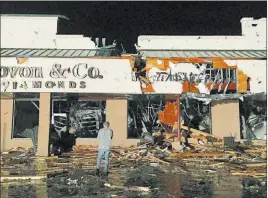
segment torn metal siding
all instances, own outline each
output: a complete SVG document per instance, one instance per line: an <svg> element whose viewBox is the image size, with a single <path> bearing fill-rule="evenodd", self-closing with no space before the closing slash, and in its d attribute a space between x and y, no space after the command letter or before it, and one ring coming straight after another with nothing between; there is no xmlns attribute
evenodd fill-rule
<svg viewBox="0 0 268 198"><path fill-rule="evenodd" d="M175 59L177 60L150 58L146 58L146 66L143 68L139 68L139 66L136 66L136 74L138 74L138 78L141 83L141 87L143 92L168 93L174 94L186 92L199 92L201 88L201 93L209 93L206 87L201 85L204 83L204 69L210 62L204 59L194 58L188 59ZM186 84L190 80L192 82L201 81L200 85L196 86L192 86L192 84Z"/></svg>
<svg viewBox="0 0 268 198"><path fill-rule="evenodd" d="M144 93L165 93L180 94L188 92L206 94L218 94L241 93L257 93L266 92L266 74L266 60L259 60L245 59L239 60L235 59L227 60L220 58L172 58L168 59L158 58L146 58L146 64L142 68L137 66L134 69L137 81L139 79L141 84L141 88ZM259 71L254 74L253 70Z"/></svg>

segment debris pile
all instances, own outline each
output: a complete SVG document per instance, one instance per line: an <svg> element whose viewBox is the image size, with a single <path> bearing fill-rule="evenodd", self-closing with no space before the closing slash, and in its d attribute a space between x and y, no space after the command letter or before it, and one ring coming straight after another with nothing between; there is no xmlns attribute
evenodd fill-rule
<svg viewBox="0 0 268 198"><path fill-rule="evenodd" d="M206 164L210 172L215 172L219 168L227 168L232 175L266 175L266 161L267 157L266 150L266 142L262 141L251 141L243 144L239 142L230 146L224 144L223 138L219 137L193 129L182 126L182 129L186 135L182 136L180 142L174 133L160 132L144 135L139 144L128 148L118 147L113 147L111 151L111 167L138 166L147 164L154 167L173 164L173 162L182 162L186 164L200 164L200 166ZM35 159L39 164L46 163L45 167L41 168L40 172L45 174L66 171L71 169L80 168L86 170L95 169L96 160L98 148L91 146L74 146L72 152L64 153L59 156L44 158L36 158L33 154L33 149L28 149L19 148L11 149L8 153L9 158L2 156L6 159L1 159L1 164L9 165L19 161L19 164L28 163L27 158L32 160Z"/></svg>
<svg viewBox="0 0 268 198"><path fill-rule="evenodd" d="M14 156L27 157L34 156L35 154L34 148L32 147L26 148L28 149L20 147L15 147L17 148L13 148L5 152L2 152L2 156Z"/></svg>
<svg viewBox="0 0 268 198"><path fill-rule="evenodd" d="M109 196L120 197L165 197L168 195L175 197L183 196L181 197L206 197L207 194L216 196L216 193L224 193L225 198L233 191L235 191L234 197L241 197L242 193L252 195L247 197L266 197L265 184L266 186L266 155L263 154L266 148L266 143L252 141L251 144L237 144L232 147L226 147L223 142L205 142L201 145L196 139L187 145L181 145L179 141L172 140L172 135L163 133L161 138L156 141L150 142L143 141L139 144L128 148L116 147L112 148L111 152L110 167L110 173L107 179L101 175L100 177L95 176L97 147L87 146L75 146L72 152L63 154L59 156L40 158L42 157L28 157L29 161L22 161L18 159L26 159L26 157L17 156L11 157L13 160L13 164L5 162L1 169L1 180L2 184L7 184L14 180L24 180L23 184L29 183L45 182L45 192L51 197L77 196L78 197L105 197ZM213 185L220 180L220 185ZM244 181L247 177L251 181ZM12 149L12 151L17 150L21 149Z"/></svg>
<svg viewBox="0 0 268 198"><path fill-rule="evenodd" d="M217 168L227 168L232 175L250 175L261 176L266 175L266 144L253 142L251 144L247 145L240 143L235 144L229 147L224 145L222 138L201 132L197 130L191 129L192 133L191 133L187 143L176 141L177 137L171 133L154 133L151 137L148 135L143 138L137 146L132 146L128 148L114 147L111 151L111 157L113 161L113 166L119 166L130 164L134 166L148 164L152 166L169 165L173 163L182 161L187 164L206 164L208 168L208 172L217 172ZM92 157L97 155L97 148L82 146L76 146L71 156L76 157Z"/></svg>

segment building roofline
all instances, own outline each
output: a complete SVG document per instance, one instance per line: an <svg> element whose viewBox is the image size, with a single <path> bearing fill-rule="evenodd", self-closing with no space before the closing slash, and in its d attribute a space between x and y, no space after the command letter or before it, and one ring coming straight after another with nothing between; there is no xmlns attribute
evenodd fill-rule
<svg viewBox="0 0 268 198"><path fill-rule="evenodd" d="M57 17L62 19L69 20L69 18L63 15L59 15L43 14L1 14L1 18L2 16L5 17L49 17L47 18L52 17Z"/></svg>
<svg viewBox="0 0 268 198"><path fill-rule="evenodd" d="M267 50L265 49L151 49L141 48L137 50L138 52L141 51L250 51L248 52L253 51L260 51L267 52Z"/></svg>
<svg viewBox="0 0 268 198"><path fill-rule="evenodd" d="M247 21L256 21L254 22L261 21L265 21L268 19L265 17L260 18L248 17L243 17L240 21L240 22Z"/></svg>
<svg viewBox="0 0 268 198"><path fill-rule="evenodd" d="M53 48L47 49L41 49L13 48L0 48L1 49L0 54L1 58L7 57L26 58L31 58L35 57L35 58L39 57L58 58L78 58L99 57L118 57L112 55L112 52L117 51L116 49L112 48L108 48L88 49L51 49Z"/></svg>
<svg viewBox="0 0 268 198"><path fill-rule="evenodd" d="M244 39L242 35L140 35L139 34L138 39L161 39L165 38L174 39Z"/></svg>

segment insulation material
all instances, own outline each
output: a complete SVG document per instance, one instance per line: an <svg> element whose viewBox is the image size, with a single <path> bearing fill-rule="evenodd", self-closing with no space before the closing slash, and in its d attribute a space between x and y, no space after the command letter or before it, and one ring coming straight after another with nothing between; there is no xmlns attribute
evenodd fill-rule
<svg viewBox="0 0 268 198"><path fill-rule="evenodd" d="M247 92L248 76L243 73L243 70L242 72L239 68L237 71L238 80L237 81L237 92L241 93L245 93Z"/></svg>
<svg viewBox="0 0 268 198"><path fill-rule="evenodd" d="M174 103L169 102L165 104L165 108L164 110L159 112L158 115L160 117L158 117L161 122L166 124L172 126L177 122L178 118L177 103L173 102Z"/></svg>

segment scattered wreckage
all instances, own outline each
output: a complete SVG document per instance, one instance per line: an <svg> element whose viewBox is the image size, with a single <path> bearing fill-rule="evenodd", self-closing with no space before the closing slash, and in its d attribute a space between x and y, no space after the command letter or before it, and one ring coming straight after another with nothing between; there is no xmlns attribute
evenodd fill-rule
<svg viewBox="0 0 268 198"><path fill-rule="evenodd" d="M251 95L213 95L209 97L196 96L196 94L185 94L187 95L182 95L180 103L181 109L180 124L181 122L181 135L184 140L183 145L194 140L192 139L197 137L197 142L200 144L211 142L223 141L224 137L219 137L215 138L212 134L211 127L210 102L214 100L234 99L235 98L240 99L241 133L242 139L249 140L266 140L266 128L265 128L267 121L266 106L263 102L267 100L261 95L257 97L257 95L249 96ZM128 131L130 131L129 136L132 137L132 136L141 138L141 142L148 142L158 144L163 140L163 134L169 134L176 139L178 126L177 121L178 117L177 110L177 101L173 100L158 99L154 99L155 96L148 96L144 95L147 99L145 104L143 99L133 99L129 102L128 117ZM103 110L98 108L90 107L73 111L75 105L73 105L70 111L70 118L69 133L71 134L73 141L79 130L79 127L85 127L88 122L83 118L93 118L95 125L94 132L97 136L97 130L101 127ZM67 128L66 124L59 127L59 122L55 121L54 126L55 128L54 137L56 133L56 139L69 139L60 134L66 134ZM199 135L192 136L190 129L199 131ZM172 148L171 142L165 144ZM69 144L70 149L74 144L74 142ZM61 115L61 119L68 119ZM64 142L58 143L55 144L65 144ZM72 111L76 113L71 114Z"/></svg>

